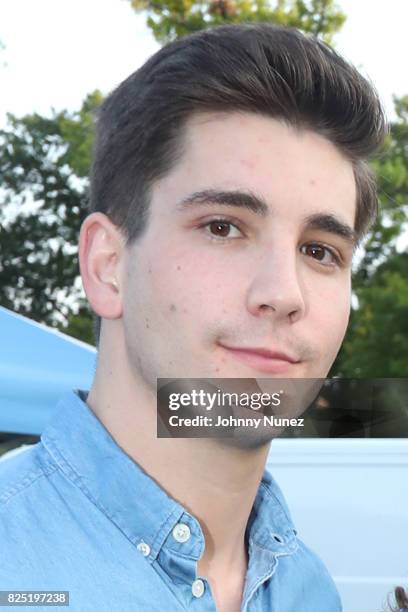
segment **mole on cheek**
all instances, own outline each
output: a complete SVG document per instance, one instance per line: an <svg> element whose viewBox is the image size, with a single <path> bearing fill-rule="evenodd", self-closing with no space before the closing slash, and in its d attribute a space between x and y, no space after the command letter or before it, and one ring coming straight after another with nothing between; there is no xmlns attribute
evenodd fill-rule
<svg viewBox="0 0 408 612"><path fill-rule="evenodd" d="M181 266L179 264L177 267L178 272L179 271L181 270Z"/></svg>
<svg viewBox="0 0 408 612"><path fill-rule="evenodd" d="M170 307L170 311L175 312L177 310L175 305L173 304L171 304Z"/></svg>

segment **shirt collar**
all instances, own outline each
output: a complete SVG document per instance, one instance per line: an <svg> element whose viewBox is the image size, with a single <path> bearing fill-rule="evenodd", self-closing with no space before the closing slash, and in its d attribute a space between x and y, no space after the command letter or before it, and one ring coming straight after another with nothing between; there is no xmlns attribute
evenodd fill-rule
<svg viewBox="0 0 408 612"><path fill-rule="evenodd" d="M56 412L41 437L42 443L67 478L120 529L123 534L134 544L147 543L149 552L145 555L151 562L155 560L163 546L171 553L179 553L198 560L202 555L204 548L204 538L199 522L161 488L145 471L122 450L86 403L87 391L75 390L63 396L58 404ZM247 524L247 535L250 548L254 546L265 548L276 554L290 554L296 548L294 527L282 493L269 472L265 471ZM171 535L173 528L180 522L188 525L192 536L187 543L180 544Z"/></svg>

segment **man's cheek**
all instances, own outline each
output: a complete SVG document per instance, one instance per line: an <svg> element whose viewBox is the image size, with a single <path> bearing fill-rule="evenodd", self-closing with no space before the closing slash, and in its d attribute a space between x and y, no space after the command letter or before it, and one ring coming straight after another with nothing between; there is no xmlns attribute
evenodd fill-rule
<svg viewBox="0 0 408 612"><path fill-rule="evenodd" d="M332 320L332 323L328 331L328 337L331 341L331 345L329 348L333 356L333 360L335 358L340 349L346 333L349 317L348 310L343 312L337 312L337 318Z"/></svg>
<svg viewBox="0 0 408 612"><path fill-rule="evenodd" d="M313 313L309 326L312 336L319 337L321 348L326 347L326 350L335 350L337 346L339 348L346 332L348 324L350 312L349 300L345 297L341 298L338 293L324 298L314 305L316 307L311 309Z"/></svg>

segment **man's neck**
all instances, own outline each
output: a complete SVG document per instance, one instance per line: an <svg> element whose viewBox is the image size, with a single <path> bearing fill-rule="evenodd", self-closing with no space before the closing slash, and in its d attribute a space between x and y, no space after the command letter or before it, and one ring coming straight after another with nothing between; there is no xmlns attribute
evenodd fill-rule
<svg viewBox="0 0 408 612"><path fill-rule="evenodd" d="M199 521L205 537L205 551L198 563L198 575L212 579L225 575L231 584L240 582L247 569L247 553L245 543L245 532L249 517L263 473L270 444L254 449L244 449L225 444L221 439L207 439L157 438L156 395L141 384L137 389L104 378L102 386L97 378L88 396L87 403L121 448L136 462L171 496Z"/></svg>

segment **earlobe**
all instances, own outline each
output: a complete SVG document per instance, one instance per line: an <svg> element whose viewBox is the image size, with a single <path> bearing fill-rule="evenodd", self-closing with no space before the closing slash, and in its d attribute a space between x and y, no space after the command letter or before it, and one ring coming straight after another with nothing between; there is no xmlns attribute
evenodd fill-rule
<svg viewBox="0 0 408 612"><path fill-rule="evenodd" d="M119 231L106 215L98 212L90 214L83 222L80 233L79 242L79 265L84 289L89 302L94 312L104 319L116 319L122 317L122 297L118 280L120 277L123 253L123 241Z"/></svg>

